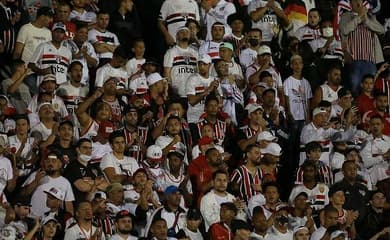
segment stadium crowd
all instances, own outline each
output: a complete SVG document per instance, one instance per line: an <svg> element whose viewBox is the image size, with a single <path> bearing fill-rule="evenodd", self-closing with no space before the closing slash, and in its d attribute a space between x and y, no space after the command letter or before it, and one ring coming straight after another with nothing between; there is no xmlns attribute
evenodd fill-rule
<svg viewBox="0 0 390 240"><path fill-rule="evenodd" d="M390 34L389 1L381 0L128 0L0 0L0 240L118 240L122 239L185 240L390 240Z"/></svg>

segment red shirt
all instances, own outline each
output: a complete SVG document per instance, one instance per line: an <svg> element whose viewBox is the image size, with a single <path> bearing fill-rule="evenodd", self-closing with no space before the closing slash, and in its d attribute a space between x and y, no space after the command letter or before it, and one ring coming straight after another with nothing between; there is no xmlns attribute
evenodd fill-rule
<svg viewBox="0 0 390 240"><path fill-rule="evenodd" d="M210 240L230 240L234 238L234 236L230 229L226 224L222 222L217 222L219 223L215 223L210 226L209 231Z"/></svg>
<svg viewBox="0 0 390 240"><path fill-rule="evenodd" d="M375 109L374 104L375 99L372 96L372 98L363 93L359 95L357 99L357 104L359 111L360 114L362 115L367 112Z"/></svg>
<svg viewBox="0 0 390 240"><path fill-rule="evenodd" d="M188 168L188 173L190 177L194 192L195 196L197 196L197 201L199 207L200 205L200 200L203 195L202 190L203 186L211 181L212 181L212 170L209 166L206 160L206 156L200 155L199 157L191 161Z"/></svg>

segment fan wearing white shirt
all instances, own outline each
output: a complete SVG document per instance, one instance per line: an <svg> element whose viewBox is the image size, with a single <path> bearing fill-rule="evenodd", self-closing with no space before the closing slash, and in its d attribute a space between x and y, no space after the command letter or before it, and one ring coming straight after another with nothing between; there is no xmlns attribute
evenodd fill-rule
<svg viewBox="0 0 390 240"><path fill-rule="evenodd" d="M105 155L102 160L100 164L100 168L104 173L107 179L111 183L121 183L124 185L129 187L134 173L139 167L138 163L134 158L125 156L124 154L125 150L125 137L123 131L115 131L110 134L109 139L110 144L113 151Z"/></svg>

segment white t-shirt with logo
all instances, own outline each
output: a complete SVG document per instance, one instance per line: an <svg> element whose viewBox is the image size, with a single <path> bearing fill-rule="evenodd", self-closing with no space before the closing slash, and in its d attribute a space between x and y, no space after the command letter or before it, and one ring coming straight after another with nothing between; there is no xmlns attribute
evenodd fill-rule
<svg viewBox="0 0 390 240"><path fill-rule="evenodd" d="M168 49L164 57L164 67L168 67L171 68L171 78L172 88L178 93L180 97L187 97L185 89L186 87L186 83L189 77L196 72L197 67L198 53L193 48L189 47L185 49L181 48L177 45L172 48Z"/></svg>
<svg viewBox="0 0 390 240"><path fill-rule="evenodd" d="M51 67L52 72L56 77L56 83L59 84L65 83L67 80L68 67L70 63L72 58L72 54L70 50L65 46L61 44L60 48L57 49L51 42L40 43L36 49L33 54L30 60L31 63L35 63L39 68L43 69ZM37 86L39 86L44 76L38 76Z"/></svg>
<svg viewBox="0 0 390 240"><path fill-rule="evenodd" d="M261 30L262 32L262 38L264 42L270 42L272 39L274 35L273 30L272 31L273 26L278 24L277 17L276 13L272 10L268 8L265 13L263 17L260 20L256 22L252 21L252 28L257 28ZM267 7L266 6L268 2L267 1L259 0L253 0L248 6L248 13L249 15L253 12L265 7ZM279 3L275 1L274 3L276 8L279 8L282 12L283 10Z"/></svg>
<svg viewBox="0 0 390 240"><path fill-rule="evenodd" d="M128 84L128 74L125 68L115 68L113 67L108 63L97 69L96 73L95 86L96 87L102 87L104 83L104 81L110 78L111 77L115 77L119 79L119 82L117 82L117 89L120 89L127 88Z"/></svg>
<svg viewBox="0 0 390 240"><path fill-rule="evenodd" d="M115 157L113 153L109 153L104 156L101 161L100 166L101 170L104 171L104 169L111 167L115 169L115 174L120 174L124 175L128 174L129 176L133 175L135 171L139 168L139 166L136 160L137 159L131 158L133 157L124 156L124 158L120 160L119 159Z"/></svg>
<svg viewBox="0 0 390 240"><path fill-rule="evenodd" d="M176 39L176 33L178 28L184 26L186 23L187 19L191 19L199 22L200 19L199 14L199 10L197 2L193 0L165 0L162 5L160 12L159 19L165 22L167 26L168 31L173 38Z"/></svg>
<svg viewBox="0 0 390 240"><path fill-rule="evenodd" d="M54 187L58 188L63 191L65 196L64 201L69 202L74 201L75 199L71 185L67 179L61 176L56 178L53 178L47 175L40 180L40 182L38 186L35 190L32 195L31 202L32 207L31 208L32 212L38 216L43 216L45 212L51 210L46 206L46 202L47 194L43 192L51 189L50 188ZM26 186L34 181L37 172L33 172L27 179L24 183L22 187Z"/></svg>
<svg viewBox="0 0 390 240"><path fill-rule="evenodd" d="M187 82L186 83L186 95L195 95L202 94L210 85L214 78L211 77L207 78L207 79L198 74L194 74L189 77ZM197 122L204 111L204 102L205 98L198 103L194 105L188 104L187 117L188 123L193 123Z"/></svg>
<svg viewBox="0 0 390 240"><path fill-rule="evenodd" d="M109 31L102 32L97 30L98 29L90 29L88 33L88 40L91 44L100 43L105 43L109 45L116 46L120 45L119 44L119 41L116 35L116 34L113 33ZM101 53L97 53L98 58L111 58L113 57L113 53L108 51L108 52Z"/></svg>
<svg viewBox="0 0 390 240"><path fill-rule="evenodd" d="M284 93L289 99L289 103L290 111L295 121L296 120L305 120L306 114L306 107L312 97L312 92L311 87L309 82L304 78L300 80L293 78L295 77L289 76L291 77L287 78L283 84L284 86Z"/></svg>

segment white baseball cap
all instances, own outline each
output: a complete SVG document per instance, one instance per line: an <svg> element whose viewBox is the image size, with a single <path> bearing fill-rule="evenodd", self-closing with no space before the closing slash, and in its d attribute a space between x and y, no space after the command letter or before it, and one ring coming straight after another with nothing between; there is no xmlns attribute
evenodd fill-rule
<svg viewBox="0 0 390 240"><path fill-rule="evenodd" d="M269 141L273 141L277 139L271 132L267 131L261 131L263 132L259 133L257 140L258 142L262 140Z"/></svg>
<svg viewBox="0 0 390 240"><path fill-rule="evenodd" d="M163 156L161 147L157 145L152 145L147 148L146 157L152 159L161 159L162 157Z"/></svg>
<svg viewBox="0 0 390 240"><path fill-rule="evenodd" d="M337 231L332 232L330 236L330 240L332 240L340 236L344 236L345 238L345 234L346 235L344 231L339 230L335 230Z"/></svg>
<svg viewBox="0 0 390 240"><path fill-rule="evenodd" d="M261 45L257 51L257 55L270 54L272 54L270 47L269 47L266 45L262 45L262 47Z"/></svg>
<svg viewBox="0 0 390 240"><path fill-rule="evenodd" d="M55 187L51 187L49 190L45 190L44 193L49 194L58 199L59 200L63 201L65 197L65 196L64 192L60 189Z"/></svg>
<svg viewBox="0 0 390 240"><path fill-rule="evenodd" d="M254 103L255 104L250 104L245 108L248 112L248 114L250 114L258 110L258 109L262 109L263 111L263 107L261 105Z"/></svg>
<svg viewBox="0 0 390 240"><path fill-rule="evenodd" d="M55 221L56 223L57 224L58 224L58 220L51 215L50 215L43 217L41 221L41 225L44 225L51 221Z"/></svg>
<svg viewBox="0 0 390 240"><path fill-rule="evenodd" d="M164 80L164 78L158 73L153 73L149 75L146 79L149 86L150 86L162 80Z"/></svg>
<svg viewBox="0 0 390 240"><path fill-rule="evenodd" d="M203 54L199 59L198 62L202 62L206 64L210 64L212 61L211 57L207 54Z"/></svg>
<svg viewBox="0 0 390 240"><path fill-rule="evenodd" d="M281 156L282 152L282 151L281 147L276 143L272 142L268 144L266 148L261 149L261 153L264 154L269 154L275 156Z"/></svg>

